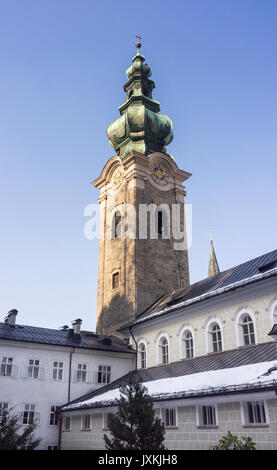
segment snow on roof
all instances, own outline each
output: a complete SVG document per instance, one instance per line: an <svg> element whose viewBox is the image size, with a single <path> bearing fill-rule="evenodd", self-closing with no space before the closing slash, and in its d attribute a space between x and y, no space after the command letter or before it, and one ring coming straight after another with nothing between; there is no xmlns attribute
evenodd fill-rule
<svg viewBox="0 0 277 470"><path fill-rule="evenodd" d="M216 393L237 387L246 387L253 388L256 386L277 385L277 361L271 361L269 362L257 363L233 368L210 371L176 377L166 378L150 381L144 384L148 390L148 393L155 399L168 399L173 398L178 394L187 395L200 394ZM111 404L116 399L120 398L120 393L119 388L115 388L83 401L76 402L62 407L62 411L71 410L78 408L82 408L101 406Z"/></svg>
<svg viewBox="0 0 277 470"><path fill-rule="evenodd" d="M232 290L235 288L241 287L252 283L258 281L262 280L277 274L277 268L273 268L265 273L261 273L257 274L251 276L229 284L204 293L198 296L180 302L174 303L174 305L164 307L160 310L154 311L150 310L150 312L147 316L147 312L140 317L136 318L131 324L135 325L143 322L147 320L165 313L188 306L197 302L214 297L218 295ZM119 329L123 329L130 324L128 324Z"/></svg>

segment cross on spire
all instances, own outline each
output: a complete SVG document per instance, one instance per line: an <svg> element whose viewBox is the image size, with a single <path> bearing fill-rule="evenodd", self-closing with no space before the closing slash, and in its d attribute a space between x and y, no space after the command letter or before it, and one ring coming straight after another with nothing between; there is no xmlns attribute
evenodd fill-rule
<svg viewBox="0 0 277 470"><path fill-rule="evenodd" d="M136 35L137 41L136 45L137 49L137 54L140 54L140 50L141 46L140 40L141 38L139 34Z"/></svg>

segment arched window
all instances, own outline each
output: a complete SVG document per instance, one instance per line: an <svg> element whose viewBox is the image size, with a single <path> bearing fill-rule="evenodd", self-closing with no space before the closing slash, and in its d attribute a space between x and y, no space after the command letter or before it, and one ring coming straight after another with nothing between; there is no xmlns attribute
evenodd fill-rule
<svg viewBox="0 0 277 470"><path fill-rule="evenodd" d="M158 211L158 235L159 237L162 236L163 232L164 232L163 221L163 215L162 211Z"/></svg>
<svg viewBox="0 0 277 470"><path fill-rule="evenodd" d="M112 231L112 238L121 238L121 213L118 211L116 211L113 216Z"/></svg>
<svg viewBox="0 0 277 470"><path fill-rule="evenodd" d="M159 209L156 216L157 218L158 238L169 238L170 226L169 228L168 214L163 210Z"/></svg>
<svg viewBox="0 0 277 470"><path fill-rule="evenodd" d="M240 341L240 345L246 345L255 344L255 333L253 320L249 314L243 314L240 318L239 323L240 333L239 331Z"/></svg>
<svg viewBox="0 0 277 470"><path fill-rule="evenodd" d="M220 327L217 323L212 323L209 328L209 352L217 352L222 351L222 335Z"/></svg>
<svg viewBox="0 0 277 470"><path fill-rule="evenodd" d="M192 333L188 330L187 330L183 332L182 339L182 357L185 358L193 358L194 356L194 351L193 338Z"/></svg>
<svg viewBox="0 0 277 470"><path fill-rule="evenodd" d="M163 337L160 338L158 348L159 346L159 363L162 364L167 364L169 361L169 353L168 342L167 338L163 336Z"/></svg>
<svg viewBox="0 0 277 470"><path fill-rule="evenodd" d="M141 342L138 347L138 367L141 368L146 368L146 347L144 343L142 342Z"/></svg>

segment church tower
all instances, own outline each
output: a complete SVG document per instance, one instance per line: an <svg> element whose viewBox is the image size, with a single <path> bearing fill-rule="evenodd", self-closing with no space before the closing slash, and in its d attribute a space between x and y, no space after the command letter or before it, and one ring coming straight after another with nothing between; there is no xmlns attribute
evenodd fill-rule
<svg viewBox="0 0 277 470"><path fill-rule="evenodd" d="M185 193L183 184L192 174L179 169L173 158L167 152L166 147L173 139L171 119L159 113L161 105L151 96L156 84L150 79L151 69L140 52L141 45L137 36L137 53L133 59L133 63L126 72L128 81L124 86L126 97L125 102L119 107L120 117L108 126L107 135L111 145L116 153L105 165L100 176L93 183L100 191L100 232L98 272L97 317L97 334L116 334L117 329L133 319L163 295L180 288L189 286L189 273L184 212L184 201Z"/></svg>

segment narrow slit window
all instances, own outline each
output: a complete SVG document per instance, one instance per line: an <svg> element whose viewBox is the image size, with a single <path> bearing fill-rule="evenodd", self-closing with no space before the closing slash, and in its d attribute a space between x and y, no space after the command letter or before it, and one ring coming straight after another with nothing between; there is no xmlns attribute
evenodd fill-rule
<svg viewBox="0 0 277 470"><path fill-rule="evenodd" d="M117 272L113 274L112 277L112 288L115 289L119 287L119 272Z"/></svg>

